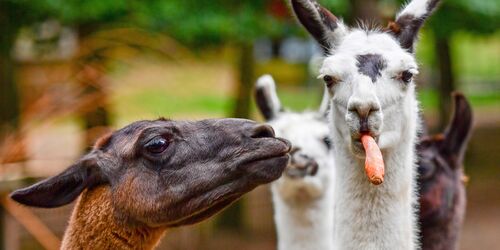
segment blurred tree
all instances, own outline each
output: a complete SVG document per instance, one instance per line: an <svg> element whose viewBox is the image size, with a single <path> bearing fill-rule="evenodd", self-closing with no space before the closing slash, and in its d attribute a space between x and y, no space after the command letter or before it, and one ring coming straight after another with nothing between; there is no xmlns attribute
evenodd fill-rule
<svg viewBox="0 0 500 250"><path fill-rule="evenodd" d="M230 45L238 49L238 59L235 63L239 78L238 89L233 112L230 116L248 118L250 114L251 89L255 78L254 74L253 43L256 38L263 37L271 38L271 40L278 40L286 35L296 34L302 32L299 26L293 20L284 0L245 0L241 1L223 0L202 1L190 0L174 0L166 1L156 0L139 6L135 18L145 26L168 33L181 42L195 49L203 48L210 46ZM345 0L324 0L324 5L345 10Z"/></svg>
<svg viewBox="0 0 500 250"><path fill-rule="evenodd" d="M0 142L4 135L15 127L16 127L19 121L19 112L20 112L18 91L15 82L14 72L15 64L11 53L18 30L23 25L30 19L29 10L22 5L15 2L7 1L0 1L0 27L2 27L2 34L0 37ZM25 16L27 18L18 18L21 16Z"/></svg>
<svg viewBox="0 0 500 250"><path fill-rule="evenodd" d="M12 129L17 126L20 115L19 98L14 76L15 68L15 64L12 58L12 50L17 34L22 27L30 25L50 19L55 19L67 25L74 27L77 31L81 40L106 25L115 25L126 18L132 9L127 3L129 1L102 1L98 0L78 1L48 0L33 1L25 0L4 0L0 2L0 25L2 28L2 35L0 38L0 140L2 133L8 128ZM83 115L86 129L98 126L106 126L109 122L107 111L104 107L100 106L93 111L90 111ZM88 92L97 91L94 87L88 87ZM85 62L87 58L82 58L81 62Z"/></svg>
<svg viewBox="0 0 500 250"><path fill-rule="evenodd" d="M19 95L14 75L16 65L12 53L17 33L22 26L30 23L37 19L39 13L28 7L27 2L17 1L12 1L4 0L0 2L0 25L2 33L0 37L0 143L10 134L11 136L18 137L18 135L12 133L19 124L20 114L20 108ZM7 161L15 161L24 158L24 153L21 147L17 147L19 152L9 152L15 154L7 157Z"/></svg>
<svg viewBox="0 0 500 250"><path fill-rule="evenodd" d="M163 1L157 0L140 6L140 11L136 12L138 21L146 26L169 34L184 44L196 49L206 48L208 46L230 45L236 48L238 58L235 64L238 74L239 83L233 112L230 116L248 118L250 114L250 95L254 80L253 43L256 38L264 36L273 38L281 36L290 29L289 23L273 14L272 10L276 10L276 6L283 3L282 1L249 0L245 1L217 0L210 1L180 0Z"/></svg>
<svg viewBox="0 0 500 250"><path fill-rule="evenodd" d="M126 0L108 1L93 0L79 1L48 0L37 1L38 8L46 10L44 18L51 18L56 19L66 25L71 26L77 31L79 40L81 42L85 41L88 37L105 28L116 26L129 22L128 18L133 11L133 6ZM103 131L101 128L109 126L110 119L105 100L106 96L103 92L104 77L104 69L108 67L109 61L98 53L102 51L89 51L88 48L80 48L74 69L79 76L77 82L84 90L89 95L96 94L102 97L93 109L85 111L81 116L86 130L87 131L85 141L86 150L89 150L97 138L101 136Z"/></svg>
<svg viewBox="0 0 500 250"><path fill-rule="evenodd" d="M436 59L438 70L439 115L440 113L438 130L441 131L447 124L450 111L450 92L456 89L456 73L454 72L452 44L454 34L461 32L467 32L479 35L491 34L499 29L500 25L500 2L497 0L483 0L479 1L457 0L447 0L442 2L440 7L434 15L429 24L433 34Z"/></svg>

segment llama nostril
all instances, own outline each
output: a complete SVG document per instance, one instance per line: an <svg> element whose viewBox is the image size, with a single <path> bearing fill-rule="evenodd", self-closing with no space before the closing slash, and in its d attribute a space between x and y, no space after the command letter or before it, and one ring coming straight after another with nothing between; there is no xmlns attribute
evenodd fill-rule
<svg viewBox="0 0 500 250"><path fill-rule="evenodd" d="M309 164L308 172L309 172L308 174L312 176L315 176L317 174L318 170L319 167L317 162L315 161L314 161Z"/></svg>
<svg viewBox="0 0 500 250"><path fill-rule="evenodd" d="M275 137L275 133L273 128L271 126L267 125L257 125L257 126L253 128L251 135L252 138L273 138Z"/></svg>
<svg viewBox="0 0 500 250"><path fill-rule="evenodd" d="M369 133L370 131L368 124L368 117L360 117L360 126L359 131L361 134L365 133Z"/></svg>

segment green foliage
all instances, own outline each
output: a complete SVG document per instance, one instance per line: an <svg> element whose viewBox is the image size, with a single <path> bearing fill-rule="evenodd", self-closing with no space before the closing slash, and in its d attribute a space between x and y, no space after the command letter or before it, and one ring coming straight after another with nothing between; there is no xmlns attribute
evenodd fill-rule
<svg viewBox="0 0 500 250"><path fill-rule="evenodd" d="M243 1L223 0L202 1L190 0L171 0L167 1L157 0L153 0L145 4L138 5L139 10L134 13L134 17L141 26L167 33L184 43L195 47L230 42L235 42L239 43L252 41L255 38L266 34L272 36L277 36L289 31L291 28L287 21L280 20L272 16L267 5L270 1L260 0L247 0Z"/></svg>
<svg viewBox="0 0 500 250"><path fill-rule="evenodd" d="M66 24L79 27L86 26L97 27L114 24L139 26L149 30L167 33L184 44L196 47L211 45L217 45L228 42L239 43L250 43L256 38L263 36L278 37L288 34L305 34L298 26L289 13L283 0L243 0L239 1L229 0L212 0L208 1L188 0L115 0L111 1L95 0L80 1L76 0L3 0L0 4L0 9L8 10L13 18L20 18L25 21L22 25L51 18L56 19ZM330 9L334 9L336 14L344 14L348 5L345 0L326 0L321 3ZM275 6L285 14L276 14Z"/></svg>
<svg viewBox="0 0 500 250"><path fill-rule="evenodd" d="M453 33L459 31L464 31L483 34L486 33L491 33L500 27L500 2L497 0L483 0L479 1L459 0L449 0L443 2L429 24L438 36L448 37Z"/></svg>

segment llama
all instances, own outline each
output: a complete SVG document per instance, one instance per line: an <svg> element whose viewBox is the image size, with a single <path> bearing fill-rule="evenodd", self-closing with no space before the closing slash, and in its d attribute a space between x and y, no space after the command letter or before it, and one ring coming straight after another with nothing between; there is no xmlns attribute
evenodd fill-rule
<svg viewBox="0 0 500 250"><path fill-rule="evenodd" d="M416 150L420 154L419 165L420 217L422 248L428 250L448 250L458 249L459 237L465 213L466 200L464 183L463 160L472 126L472 110L465 97L459 93L454 93L453 98L455 102L454 114L444 134L426 137L421 140Z"/></svg>
<svg viewBox="0 0 500 250"><path fill-rule="evenodd" d="M137 121L99 140L93 150L60 174L23 189L14 192L10 195L15 201L30 206L49 208L68 204L80 196L74 209L62 243L62 249L151 249L155 247L167 228L197 223L213 215L258 185L268 183L280 177L289 159L288 153L291 147L286 140L274 137L274 133L270 125L258 125L252 121L240 119L219 119L196 121L176 121L161 119L152 121Z"/></svg>
<svg viewBox="0 0 500 250"><path fill-rule="evenodd" d="M418 249L416 211L417 204L416 183L416 160L415 149L416 137L420 124L413 76L418 73L418 67L413 54L414 44L417 39L418 30L437 4L438 0L413 0L398 14L395 22L391 22L387 30L356 28L350 29L331 13L313 0L292 0L291 5L298 19L306 29L321 45L326 52L326 56L320 69L320 76L325 82L330 94L330 109L329 113L331 136L334 147L335 172L334 187L334 249ZM360 139L365 133L374 138L382 152L385 164L385 173L384 182L377 186L370 184L364 172L364 164L365 152Z"/></svg>
<svg viewBox="0 0 500 250"><path fill-rule="evenodd" d="M305 112L301 113L284 111L276 93L274 81L271 76L267 75L258 79L255 91L255 98L259 108L264 117L275 130L278 136L288 139L293 145L291 153L291 159L281 178L271 184L271 188L274 207L274 215L277 232L279 250L295 250L332 249L333 219L333 186L332 181L334 173L328 124L326 119L327 101L322 102L319 112Z"/></svg>

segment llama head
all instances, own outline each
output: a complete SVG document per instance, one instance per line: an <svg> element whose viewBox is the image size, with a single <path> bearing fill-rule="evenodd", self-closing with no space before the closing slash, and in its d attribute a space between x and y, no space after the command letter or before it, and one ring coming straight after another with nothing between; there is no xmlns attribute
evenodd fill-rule
<svg viewBox="0 0 500 250"><path fill-rule="evenodd" d="M412 103L414 99L414 89L413 76L418 73L418 67L413 54L413 48L419 29L437 4L438 0L413 0L397 15L396 21L391 23L388 29L379 29L349 28L331 13L313 0L292 0L291 5L298 19L312 36L317 40L324 49L326 56L320 69L320 75L324 80L330 92L331 98L332 114L342 144L348 145L354 155L364 158L364 152L360 140L362 134L371 134L378 142L378 137L384 132L393 132L397 134L407 127L403 124L410 118L406 115L413 112L417 105Z"/></svg>
<svg viewBox="0 0 500 250"><path fill-rule="evenodd" d="M257 105L266 120L275 130L277 135L287 139L292 143L291 159L284 173L285 177L294 179L301 178L308 176L314 176L318 171L318 166L325 167L331 159L329 153L331 146L329 135L329 130L326 117L327 107L327 102L323 102L320 108L317 112L305 112L301 113L288 111L284 110L277 95L273 78L269 75L265 75L258 79L255 90L255 97Z"/></svg>
<svg viewBox="0 0 500 250"><path fill-rule="evenodd" d="M444 134L433 136L423 138L417 148L420 156L418 169L419 173L420 201L421 225L426 226L431 223L450 219L454 215L454 211L457 201L456 196L460 194L457 188L463 188L463 169L462 167L464 155L470 135L473 121L471 108L466 99L461 93L453 93L455 107L453 116Z"/></svg>
<svg viewBox="0 0 500 250"><path fill-rule="evenodd" d="M82 191L102 184L110 186L113 209L119 221L144 224L150 226L176 226L195 223L209 217L257 186L274 180L280 177L289 159L290 144L286 141L275 137L272 128L267 125L258 125L252 121L240 119L219 119L195 121L176 121L161 119L152 121L137 121L99 140L93 150L60 174L23 189L15 191L10 197L25 205L50 208L65 205L77 198Z"/></svg>

